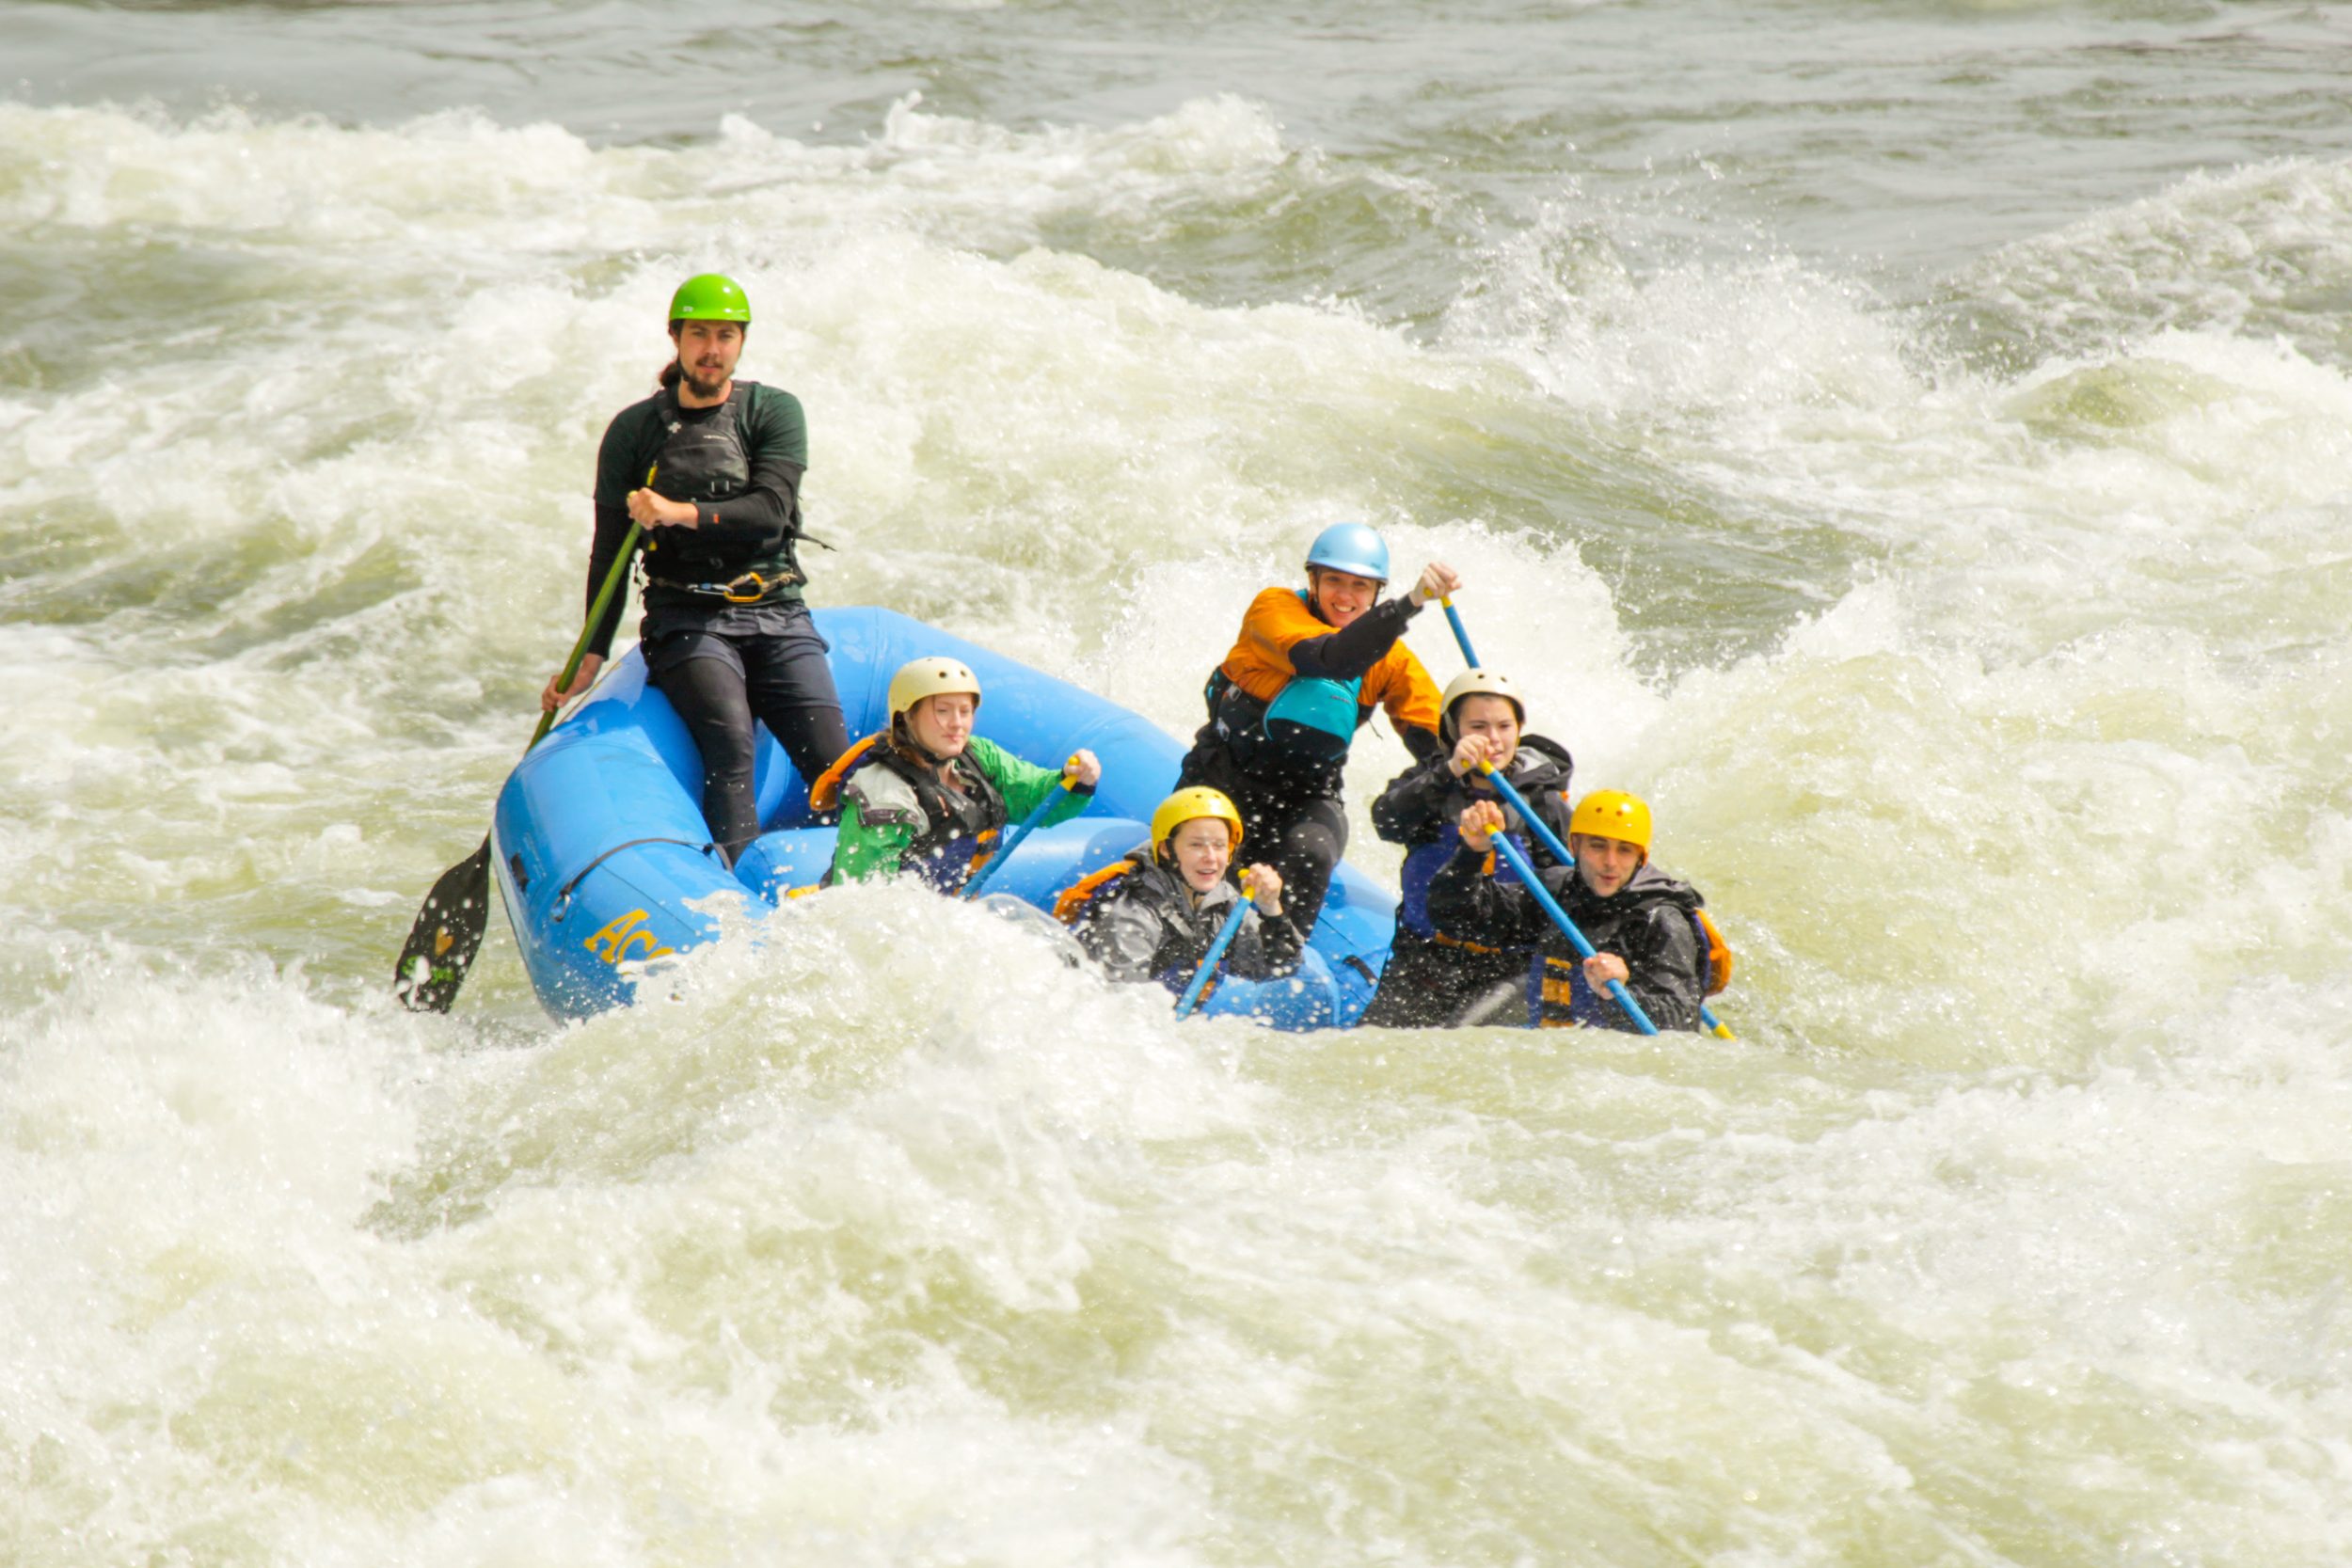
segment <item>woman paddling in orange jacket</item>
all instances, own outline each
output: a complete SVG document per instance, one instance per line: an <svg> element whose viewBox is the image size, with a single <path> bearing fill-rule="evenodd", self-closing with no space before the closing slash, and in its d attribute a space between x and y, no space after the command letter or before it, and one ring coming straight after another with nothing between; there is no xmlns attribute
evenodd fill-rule
<svg viewBox="0 0 2352 1568"><path fill-rule="evenodd" d="M1438 689L1400 636L1423 605L1459 591L1461 579L1449 565L1430 562L1407 594L1383 602L1379 596L1389 578L1389 551L1378 532L1361 523L1343 523L1323 530L1306 555L1307 588L1267 588L1252 600L1232 647L1207 685L1208 718L1182 765L1177 787L1204 786L1221 791L1239 808L1249 839L1280 873L1294 923L1311 937L1348 833L1341 795L1343 768L1355 732L1380 706L1417 760L1440 755Z"/></svg>

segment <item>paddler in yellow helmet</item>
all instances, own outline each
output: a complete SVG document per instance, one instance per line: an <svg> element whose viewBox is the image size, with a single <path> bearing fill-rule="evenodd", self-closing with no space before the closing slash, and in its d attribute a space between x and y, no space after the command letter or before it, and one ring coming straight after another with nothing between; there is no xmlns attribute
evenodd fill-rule
<svg viewBox="0 0 2352 1568"><path fill-rule="evenodd" d="M1057 902L1055 914L1073 927L1081 943L1115 981L1159 981L1182 993L1241 895L1226 873L1246 834L1240 814L1227 797L1213 788L1188 787L1172 792L1154 811L1149 843L1073 886ZM1253 980L1287 974L1295 967L1303 945L1301 934L1282 910L1283 880L1272 866L1259 863L1247 868L1254 908L1245 914L1224 959L1224 972Z"/></svg>
<svg viewBox="0 0 2352 1568"><path fill-rule="evenodd" d="M1660 1031L1699 1031L1701 1003L1728 981L1731 961L1695 888L1649 863L1653 819L1647 802L1623 791L1600 790L1584 796L1572 813L1566 845L1576 863L1538 868L1537 877L1597 952L1583 959L1523 885L1495 879L1491 838L1503 828L1503 814L1494 801L1473 801L1456 819L1461 847L1430 884L1427 908L1438 931L1495 946L1540 948L1529 975L1534 1023L1546 1027L1598 1026L1638 1032L1605 989L1613 979L1623 984Z"/></svg>
<svg viewBox="0 0 2352 1568"><path fill-rule="evenodd" d="M888 689L889 727L851 746L811 787L812 808L841 813L834 856L823 881L868 880L912 874L943 892L958 892L998 843L1008 819L1024 818L1066 779L1070 794L1045 814L1041 826L1068 820L1084 811L1103 770L1093 752L1074 752L1066 775L1017 758L973 732L982 695L979 680L966 665L953 657L932 657L910 660L895 673Z"/></svg>
<svg viewBox="0 0 2352 1568"><path fill-rule="evenodd" d="M751 304L739 283L722 274L703 274L679 285L668 308L668 330L675 351L657 393L614 416L599 447L587 597L591 611L634 523L643 530L644 614L639 635L648 678L686 723L703 765L702 811L714 843L730 865L760 832L755 794L755 722L765 722L803 779L817 778L844 751L848 736L822 641L802 598L800 484L807 464L806 419L793 393L734 376L751 323ZM615 593L596 626L573 683L559 689L560 674L548 682L541 702L548 712L588 689L608 656L627 594Z"/></svg>
<svg viewBox="0 0 2352 1568"><path fill-rule="evenodd" d="M1387 545L1374 529L1353 521L1325 529L1306 552L1306 588L1267 587L1250 602L1232 647L1206 684L1207 719L1181 767L1178 785L1217 788L1235 804L1261 856L1281 871L1290 891L1292 919L1311 936L1347 838L1348 822L1342 798L1343 772L1354 735L1376 708L1385 707L1408 751L1419 760L1440 754L1438 687L1400 638L1424 604L1460 590L1461 578L1442 562L1426 564L1409 592L1383 600L1391 568Z"/></svg>

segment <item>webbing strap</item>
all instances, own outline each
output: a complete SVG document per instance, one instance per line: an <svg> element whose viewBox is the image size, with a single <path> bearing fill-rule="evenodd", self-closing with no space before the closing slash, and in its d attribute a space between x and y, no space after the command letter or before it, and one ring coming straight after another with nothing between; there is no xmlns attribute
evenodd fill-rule
<svg viewBox="0 0 2352 1568"><path fill-rule="evenodd" d="M625 849L649 844L674 844L694 848L706 855L712 853L718 846L709 842L698 845L689 841L666 837L643 837L623 842L600 853L559 889L554 899L555 907L564 904L585 877L607 860Z"/></svg>

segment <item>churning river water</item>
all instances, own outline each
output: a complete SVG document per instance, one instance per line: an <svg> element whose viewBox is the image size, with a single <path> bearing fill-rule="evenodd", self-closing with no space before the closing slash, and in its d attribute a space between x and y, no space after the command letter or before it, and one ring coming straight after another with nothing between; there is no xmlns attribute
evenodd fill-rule
<svg viewBox="0 0 2352 1568"><path fill-rule="evenodd" d="M12 1565L2312 1565L2352 1560L2352 12L2312 5L1822 0L961 3L0 4L0 1561ZM1175 1026L1161 994L1115 993L999 923L912 893L857 889L796 907L790 942L720 942L676 969L672 1000L561 1028L541 1014L500 926L452 1017L402 1014L384 983L423 890L474 846L578 622L595 440L659 366L668 291L705 267L741 277L759 313L743 370L804 400L818 601L885 604L1078 680L1184 735L1243 602L1343 515L1461 568L1466 622L1595 785L1648 795L1665 863L1705 889L1740 958L1721 1039ZM1358 863L1393 874L1363 807L1405 755L1383 727L1351 765ZM1434 615L1412 637L1441 681L1459 664Z"/></svg>

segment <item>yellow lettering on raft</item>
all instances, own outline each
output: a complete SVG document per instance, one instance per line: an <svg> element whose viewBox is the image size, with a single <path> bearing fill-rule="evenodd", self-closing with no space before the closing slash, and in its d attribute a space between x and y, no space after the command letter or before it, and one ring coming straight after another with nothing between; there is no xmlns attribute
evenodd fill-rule
<svg viewBox="0 0 2352 1568"><path fill-rule="evenodd" d="M629 958L649 958L669 954L674 950L660 944L655 933L643 927L648 915L643 908L619 917L584 940L583 945L610 965L616 965Z"/></svg>

